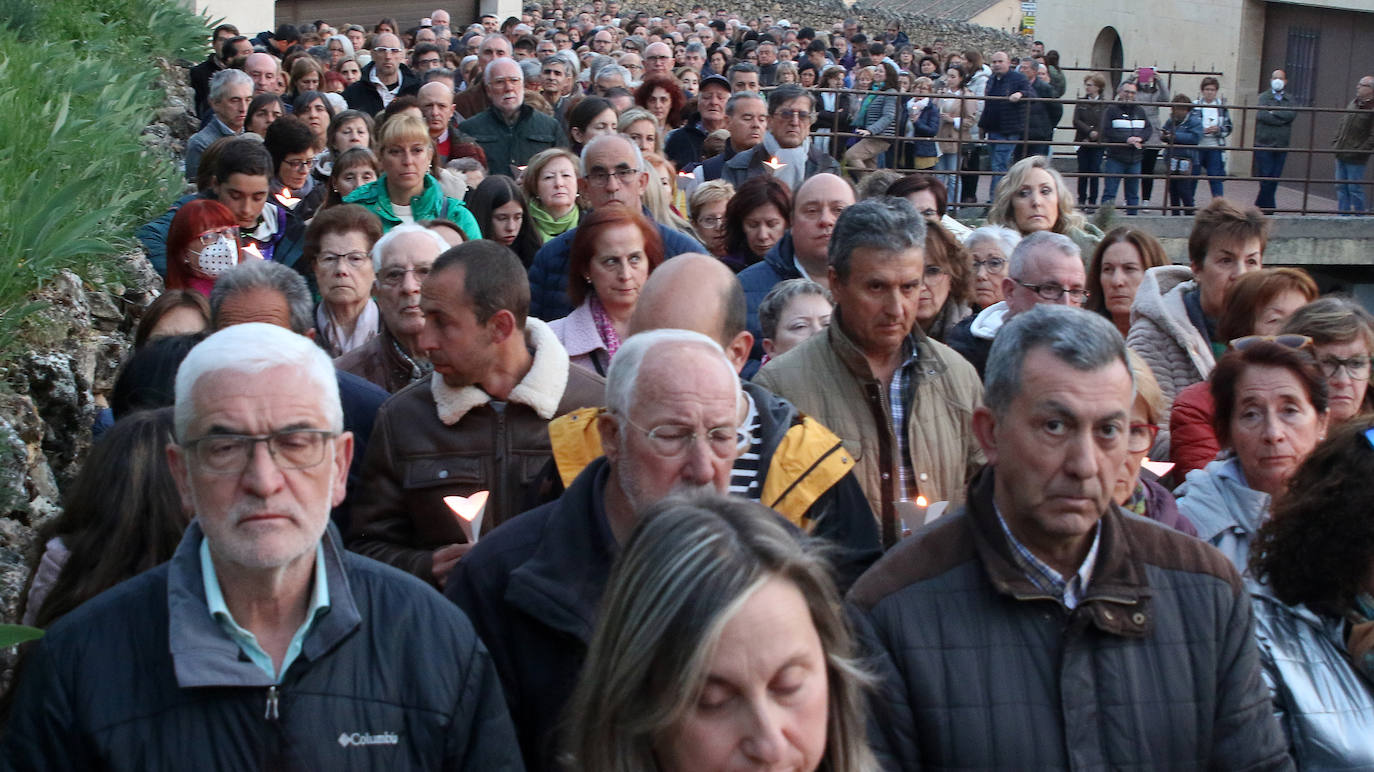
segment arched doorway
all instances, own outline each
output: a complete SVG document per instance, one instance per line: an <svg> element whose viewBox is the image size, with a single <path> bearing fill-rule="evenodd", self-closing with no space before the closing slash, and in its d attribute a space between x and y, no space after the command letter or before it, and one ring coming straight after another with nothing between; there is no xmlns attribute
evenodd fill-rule
<svg viewBox="0 0 1374 772"><path fill-rule="evenodd" d="M1124 55L1121 39L1115 28L1109 26L1103 28L1099 33L1094 43L1092 51L1092 67L1106 73L1113 87L1122 77L1122 69L1124 65Z"/></svg>

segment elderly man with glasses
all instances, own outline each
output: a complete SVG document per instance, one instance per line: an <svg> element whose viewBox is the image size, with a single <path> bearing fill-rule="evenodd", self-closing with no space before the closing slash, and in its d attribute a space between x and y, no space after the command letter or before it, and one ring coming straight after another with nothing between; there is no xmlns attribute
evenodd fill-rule
<svg viewBox="0 0 1374 772"><path fill-rule="evenodd" d="M326 354L308 338L271 324L249 323L222 329L192 349L178 370L175 389L175 442L165 451L190 523L173 558L86 603L50 629L28 656L2 752L8 766L29 769L207 769L227 764L244 767L289 765L342 770L395 757L429 769L518 769L515 738L489 654L462 613L410 578L347 552L329 521L330 507L343 501L354 436L346 430L335 371Z"/></svg>
<svg viewBox="0 0 1374 772"><path fill-rule="evenodd" d="M795 192L805 179L821 173L840 174L839 164L834 157L807 142L815 115L813 94L797 85L787 84L773 89L768 96L767 130L762 141L750 149L741 151L725 162L721 178L737 187L748 178L762 174L772 174Z"/></svg>

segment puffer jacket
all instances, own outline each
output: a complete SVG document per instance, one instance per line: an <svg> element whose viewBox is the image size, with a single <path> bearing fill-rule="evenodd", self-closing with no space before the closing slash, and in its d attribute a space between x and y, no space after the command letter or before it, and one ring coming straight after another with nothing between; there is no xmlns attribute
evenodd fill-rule
<svg viewBox="0 0 1374 772"><path fill-rule="evenodd" d="M1250 546L1261 525L1269 518L1270 495L1249 487L1239 462L1233 455L1213 462L1202 469L1190 472L1176 492L1178 508L1195 526L1199 537L1221 551L1241 573L1247 572Z"/></svg>
<svg viewBox="0 0 1374 772"><path fill-rule="evenodd" d="M454 514L444 502L445 496L470 496L480 491L489 491L482 527L483 533L543 500L532 485L551 456L547 425L555 417L579 408L600 405L604 399L604 379L570 363L565 351L544 323L530 318L525 330L535 354L531 369L507 398L503 410L493 408L490 396L475 385L457 389L447 386L438 373L395 394L379 411L352 514L353 523L348 536L348 548L433 582L431 553L440 546L467 542Z"/></svg>
<svg viewBox="0 0 1374 772"><path fill-rule="evenodd" d="M1114 507L1103 515L1095 568L1080 603L1072 610L1034 586L1016 565L993 508L994 472L987 468L970 487L966 510L940 519L891 550L855 584L848 596L881 685L873 700L872 740L885 770L1292 770L1260 671L1249 600L1239 576L1219 553L1197 540Z"/></svg>
<svg viewBox="0 0 1374 772"><path fill-rule="evenodd" d="M1274 710L1288 741L1290 751L1299 768L1307 770L1374 770L1374 685L1352 667L1344 636L1343 617L1319 613L1304 605L1288 606L1272 596L1266 587L1251 584L1257 638L1264 677L1271 690Z"/></svg>
<svg viewBox="0 0 1374 772"><path fill-rule="evenodd" d="M1194 470L1202 469L1217 458L1220 448L1213 424L1215 408L1208 381L1202 381L1182 389L1174 401L1168 424L1170 436L1169 458L1175 465L1175 480Z"/></svg>
<svg viewBox="0 0 1374 772"><path fill-rule="evenodd" d="M842 310L837 307L829 327L763 367L753 381L787 400L804 413L814 417L841 438L857 464L855 471L881 528L886 548L897 541L897 449L887 391L873 375L865 355L843 331ZM982 401L983 386L973 366L945 345L926 337L917 326L911 333L917 356L912 404L907 406L908 430L906 439L917 487L929 502L950 501L952 506L961 505L967 482L986 460L971 431L971 416Z"/></svg>
<svg viewBox="0 0 1374 772"><path fill-rule="evenodd" d="M28 657L0 752L0 766L7 770L379 770L521 770L516 739L492 659L464 615L413 578L344 550L331 527L322 540L330 606L309 628L298 656L277 682L244 655L209 613L199 555L203 537L199 522L192 522L172 559L92 599L54 624Z"/></svg>
<svg viewBox="0 0 1374 772"><path fill-rule="evenodd" d="M426 173L421 194L411 199L409 204L413 218L416 222L437 218L449 219L455 222L470 241L483 238L480 228L474 217L463 202L447 195L442 189L439 181ZM395 212L387 186L387 178L384 174L376 180L360 187L345 197L345 202L364 206L381 220L384 232L390 230L403 222Z"/></svg>
<svg viewBox="0 0 1374 772"><path fill-rule="evenodd" d="M1189 385L1207 379L1215 365L1215 358L1210 344L1189 318L1183 299L1184 292L1195 290L1197 286L1189 269L1183 266L1166 265L1148 269L1138 290L1131 311L1132 322L1127 337L1127 345L1143 358L1150 367L1158 382L1167 403L1172 404L1179 391Z"/></svg>

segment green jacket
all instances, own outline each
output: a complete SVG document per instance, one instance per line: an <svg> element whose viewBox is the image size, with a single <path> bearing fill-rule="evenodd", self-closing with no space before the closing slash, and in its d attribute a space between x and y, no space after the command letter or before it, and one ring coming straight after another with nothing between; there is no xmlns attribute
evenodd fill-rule
<svg viewBox="0 0 1374 772"><path fill-rule="evenodd" d="M420 221L438 218L453 220L459 226L469 240L477 240L483 237L478 223L462 201L445 196L437 180L432 176L427 174L424 179L424 188L420 195L411 199L409 203L414 221ZM384 173L379 179L360 187L344 198L345 202L361 205L376 214L382 223L384 233L403 222L396 214L387 187L387 178Z"/></svg>
<svg viewBox="0 0 1374 772"><path fill-rule="evenodd" d="M560 123L555 119L536 111L530 105L522 105L515 123L508 123L496 108L492 107L459 124L458 129L465 138L481 146L486 156L488 168L492 174L516 175L515 168L526 165L531 157L541 151L554 147L566 147L568 143Z"/></svg>
<svg viewBox="0 0 1374 772"><path fill-rule="evenodd" d="M1332 144L1334 149L1347 152L1338 152L1334 155L1340 161L1353 164L1366 164L1374 147L1374 105L1369 104L1361 105L1353 100L1346 109L1358 111L1343 115Z"/></svg>

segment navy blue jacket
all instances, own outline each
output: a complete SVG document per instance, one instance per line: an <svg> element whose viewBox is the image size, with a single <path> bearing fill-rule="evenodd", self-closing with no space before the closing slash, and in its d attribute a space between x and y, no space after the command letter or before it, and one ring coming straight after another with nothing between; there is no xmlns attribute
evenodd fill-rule
<svg viewBox="0 0 1374 772"><path fill-rule="evenodd" d="M568 316L574 309L567 296L571 243L578 229L572 228L542 246L536 254L529 270L531 297L530 314L544 321L550 321ZM689 252L707 253L706 249L694 239L662 223L656 223L664 244L664 257L668 258ZM652 220L652 216L646 210L644 214Z"/></svg>
<svg viewBox="0 0 1374 772"><path fill-rule="evenodd" d="M1001 100L986 100L984 104L983 111L978 124L984 133L993 132L1022 137L1027 129L1027 110L1030 103ZM1026 77L1014 69L1010 69L1005 75L993 74L986 83L985 96L992 97L1000 96L1005 97L1015 93L1020 93L1025 97L1035 96Z"/></svg>
<svg viewBox="0 0 1374 772"><path fill-rule="evenodd" d="M763 300L775 285L787 279L802 278L796 267L792 236L789 229L779 241L766 254L762 260L742 270L737 277L743 289L747 306L746 327L754 337L754 346L750 354L751 364L744 376L752 378L752 371L756 371L764 353L762 346L763 333L757 312Z"/></svg>
<svg viewBox="0 0 1374 772"><path fill-rule="evenodd" d="M344 550L333 528L322 537L331 605L306 634L300 654L277 682L245 657L210 614L205 599L199 552L202 536L199 524L193 521L171 561L120 584L79 607L53 625L25 661L12 716L0 750L0 767L9 770L224 770L273 769L368 770L382 769L517 770L522 768L493 662L466 617L414 577Z"/></svg>
<svg viewBox="0 0 1374 772"><path fill-rule="evenodd" d="M664 149L667 159L673 162L676 169L681 170L700 161L702 145L708 134L700 125L700 115L694 113L682 126L669 133L666 139Z"/></svg>
<svg viewBox="0 0 1374 772"><path fill-rule="evenodd" d="M912 154L916 157L930 158L939 157L939 149L933 138L938 133L940 126L940 112L937 100L932 96L913 122L912 135L918 139L913 144Z"/></svg>
<svg viewBox="0 0 1374 772"><path fill-rule="evenodd" d="M353 460L347 479L347 495L343 503L331 510L331 518L341 532L346 533L351 521L351 503L355 497L354 492L361 483L363 463L377 413L383 403L390 395L384 390L369 381L345 371L335 370L343 413L345 430L354 434Z"/></svg>

